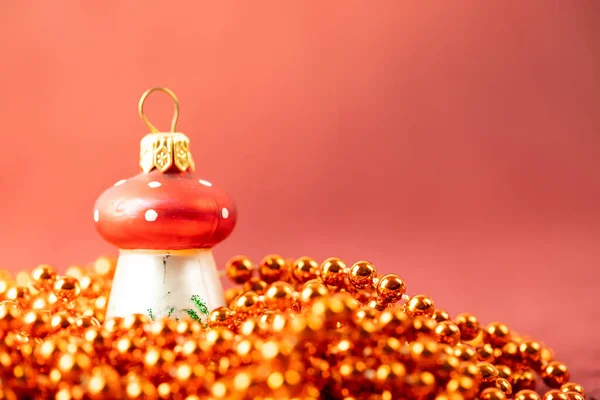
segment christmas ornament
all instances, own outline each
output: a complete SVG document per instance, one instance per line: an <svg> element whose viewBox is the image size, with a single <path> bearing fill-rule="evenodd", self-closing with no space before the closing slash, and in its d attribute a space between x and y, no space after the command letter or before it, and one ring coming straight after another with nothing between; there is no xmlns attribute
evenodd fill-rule
<svg viewBox="0 0 600 400"><path fill-rule="evenodd" d="M140 166L142 170L140 174L117 182L97 199L94 211L95 226L102 237L119 248L119 256L107 310L107 318L124 317L134 314L147 314L154 318L171 317L177 319L185 317L199 318L201 314L224 305L223 292L211 248L229 236L236 224L236 210L232 199L223 191L210 182L193 175L194 165L188 137L176 131L179 109L178 98L167 88L153 88L144 93L139 102L139 114L151 132L141 140ZM174 100L175 109L170 132L161 132L150 123L144 112L144 104L149 94L157 91L167 93Z"/></svg>

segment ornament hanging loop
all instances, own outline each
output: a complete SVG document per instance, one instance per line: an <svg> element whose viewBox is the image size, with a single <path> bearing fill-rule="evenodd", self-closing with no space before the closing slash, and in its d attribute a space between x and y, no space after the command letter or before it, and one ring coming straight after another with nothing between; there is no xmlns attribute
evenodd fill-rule
<svg viewBox="0 0 600 400"><path fill-rule="evenodd" d="M161 87L154 87L144 92L139 101L138 106L138 111L140 116L143 121L148 127L152 133L157 133L161 131L153 125L148 119L144 112L144 104L148 96L152 93L156 91L160 91L165 93L170 96L174 103L174 112L170 128L170 132L175 132L178 120L179 114L179 101L177 97L174 92L167 88Z"/></svg>

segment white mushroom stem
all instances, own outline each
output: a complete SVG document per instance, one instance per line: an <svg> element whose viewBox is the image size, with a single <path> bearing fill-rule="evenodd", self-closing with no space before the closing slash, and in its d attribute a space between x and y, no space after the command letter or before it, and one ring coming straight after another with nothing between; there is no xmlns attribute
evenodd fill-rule
<svg viewBox="0 0 600 400"><path fill-rule="evenodd" d="M151 315L158 319L167 317L174 318L190 318L185 309L193 309L200 317L205 318L191 301L193 295L199 296L210 311L225 305L222 286L211 250L162 251L150 250L120 250L119 256L105 318L122 317L133 314Z"/></svg>

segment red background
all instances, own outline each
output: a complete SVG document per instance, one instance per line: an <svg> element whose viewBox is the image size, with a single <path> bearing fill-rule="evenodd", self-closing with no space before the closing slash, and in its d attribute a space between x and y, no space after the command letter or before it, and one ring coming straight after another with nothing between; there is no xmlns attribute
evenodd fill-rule
<svg viewBox="0 0 600 400"><path fill-rule="evenodd" d="M319 259L338 254L349 262L370 258L382 272L397 272L405 278L410 293L426 292L450 312L473 311L485 322L500 318L522 333L532 334L556 348L559 358L571 363L575 379L587 384L600 380L600 370L591 371L587 365L600 356L597 334L600 317L597 304L600 225L600 2L575 0L517 1L265 1L173 2L112 0L99 2L4 1L0 5L0 169L0 228L1 264L15 272L46 261L61 269L115 251L93 231L92 208L96 197L113 182L137 173L139 139L147 132L136 113L137 99L146 88L165 85L177 93L183 106L179 128L190 136L199 175L228 189L237 200L240 216L237 231L215 251L219 263L240 252L256 260L273 251L288 257L311 255ZM146 107L155 125L167 127L172 109L167 96L155 95Z"/></svg>

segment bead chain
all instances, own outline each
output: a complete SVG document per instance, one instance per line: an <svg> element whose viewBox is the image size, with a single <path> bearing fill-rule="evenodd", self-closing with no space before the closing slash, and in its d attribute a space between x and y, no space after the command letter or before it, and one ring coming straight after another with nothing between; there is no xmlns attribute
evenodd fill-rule
<svg viewBox="0 0 600 400"><path fill-rule="evenodd" d="M584 400L584 389L571 381L567 366L553 359L552 351L538 342L517 334L498 321L483 327L474 315L463 313L451 318L448 313L435 307L433 300L425 295L406 296L405 282L395 273L378 277L374 265L362 260L348 267L338 258L330 258L320 264L306 256L292 261L270 254L255 267L247 257L237 256L228 261L224 273L236 286L225 291L227 307L215 309L207 317L208 329L199 321L166 319L151 321L145 314L105 320L105 311L116 261L103 257L87 267L70 267L62 277L50 265L42 265L14 277L2 270L0 276L0 399L195 399L206 398L253 399L276 398L318 399L503 400ZM538 395L538 377L551 389Z"/></svg>

